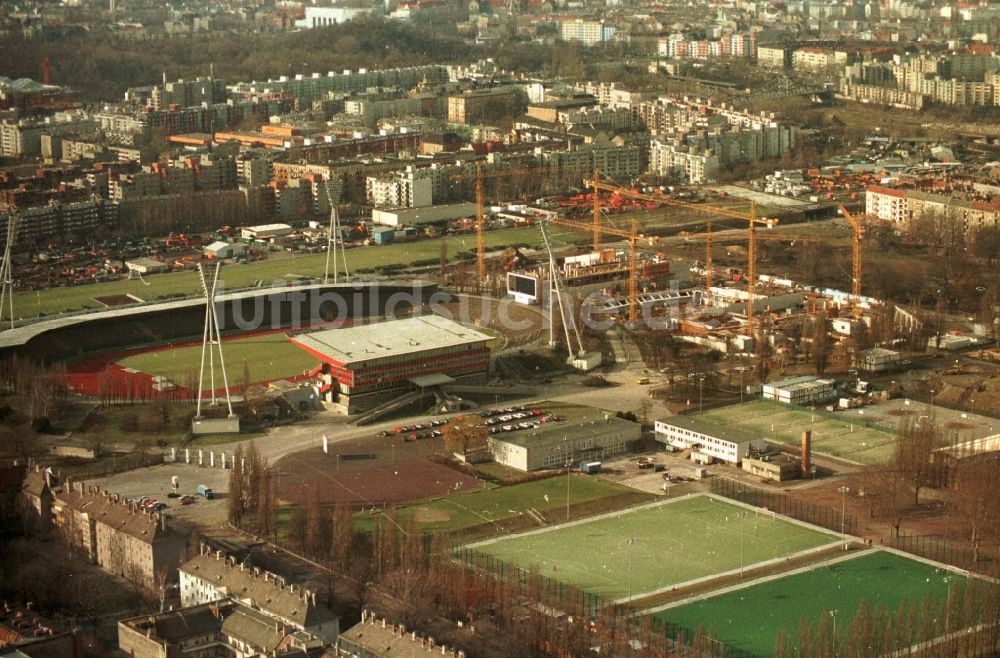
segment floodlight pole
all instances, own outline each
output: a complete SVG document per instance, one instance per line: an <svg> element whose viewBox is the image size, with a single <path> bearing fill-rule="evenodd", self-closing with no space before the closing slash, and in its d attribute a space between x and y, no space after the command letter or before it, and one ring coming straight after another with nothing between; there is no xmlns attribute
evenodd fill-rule
<svg viewBox="0 0 1000 658"><path fill-rule="evenodd" d="M632 599L632 547L636 539L630 537L626 541L628 548L627 560L628 562L628 603L631 607Z"/></svg>
<svg viewBox="0 0 1000 658"><path fill-rule="evenodd" d="M10 329L14 329L15 319L13 305L13 299L12 250L16 235L17 220L18 216L16 211L12 209L8 211L7 226L7 233L2 264L0 264L0 284L2 288L0 292L0 318L2 318L4 306L6 305L9 313Z"/></svg>
<svg viewBox="0 0 1000 658"><path fill-rule="evenodd" d="M220 263L216 262L214 271L209 281L209 275L200 263L198 267L199 274L206 299L205 325L203 332L203 341L199 375L198 392L196 406L196 419L202 418L201 410L204 390L203 391L206 351L209 358L209 377L212 390L212 405L218 404L215 389L215 363L214 352L217 347L229 418L234 417L221 343L221 334L215 307L215 297L220 269Z"/></svg>
<svg viewBox="0 0 1000 658"><path fill-rule="evenodd" d="M847 545L845 528L846 510L846 494L851 490L846 486L842 486L837 489L842 495L842 504L841 527L842 542L843 550L847 551Z"/></svg>
<svg viewBox="0 0 1000 658"><path fill-rule="evenodd" d="M832 651L831 651L833 658L836 658L836 628L837 610L831 610L830 614L832 618L832 635L831 639L832 647Z"/></svg>

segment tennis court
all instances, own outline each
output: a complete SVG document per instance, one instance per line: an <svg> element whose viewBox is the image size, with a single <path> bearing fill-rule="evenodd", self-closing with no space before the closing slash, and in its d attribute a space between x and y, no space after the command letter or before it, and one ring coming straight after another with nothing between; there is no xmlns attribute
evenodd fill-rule
<svg viewBox="0 0 1000 658"><path fill-rule="evenodd" d="M765 400L758 400L738 405L730 405L692 415L696 418L720 424L734 426L759 434L764 438L794 445L800 445L802 432L806 430L812 430L812 446L814 451L864 464L886 463L894 453L895 433L883 426L867 422L856 410L834 413L823 410L813 410Z"/></svg>
<svg viewBox="0 0 1000 658"><path fill-rule="evenodd" d="M748 508L705 495L699 495L636 508L624 512L469 546L474 552L525 568L535 568L545 577L576 586L589 593L616 600L651 592L696 579L783 557L835 542L836 536L797 524L767 512Z"/></svg>
<svg viewBox="0 0 1000 658"><path fill-rule="evenodd" d="M655 613L654 620L661 623L667 622L687 630L688 636L701 625L714 639L755 656L767 657L773 655L776 637L781 629L794 637L801 618L814 622L834 610L842 631L849 627L862 599L871 606L897 611L901 602L918 603L925 597L946 597L950 584L964 578L948 571L885 551L873 551L855 558L817 567L808 571L772 580Z"/></svg>

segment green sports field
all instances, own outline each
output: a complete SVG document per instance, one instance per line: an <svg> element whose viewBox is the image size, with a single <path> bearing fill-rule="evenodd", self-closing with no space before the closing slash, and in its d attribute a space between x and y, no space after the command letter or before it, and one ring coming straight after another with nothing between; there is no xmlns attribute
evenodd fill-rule
<svg viewBox="0 0 1000 658"><path fill-rule="evenodd" d="M472 550L525 568L537 567L542 575L610 599L619 599L658 589L765 561L786 556L833 542L837 537L707 496L695 496L652 506L643 507L617 515L475 545Z"/></svg>
<svg viewBox="0 0 1000 658"><path fill-rule="evenodd" d="M18 316L31 317L39 313L48 315L87 308L104 308L93 297L108 295L132 294L146 301L154 301L169 296L202 294L197 271L184 271L150 275L143 280L136 279L15 293L14 304ZM308 253L291 255L274 254L266 260L224 267L220 274L220 282L228 290L251 286L257 281L291 280L301 276L321 278L325 265L326 253ZM351 272L389 265L409 265L416 261L431 259L436 263L440 253L440 240L423 240L417 242L347 249L346 260ZM524 244L534 248L542 244L538 228L520 228L486 232L486 248L504 247L514 244ZM467 234L445 238L449 260L454 262L456 253L475 251L476 235ZM587 239L585 234L574 235L568 230L566 235L554 236L554 241L561 245L573 240Z"/></svg>
<svg viewBox="0 0 1000 658"><path fill-rule="evenodd" d="M732 405L694 414L696 418L720 424L735 426L760 434L764 438L799 446L803 430L812 430L812 446L815 451L865 464L885 463L894 453L895 434L884 429L865 426L863 419L856 411L844 412L853 414L851 422L824 411L813 411L767 400L758 400L738 405Z"/></svg>
<svg viewBox="0 0 1000 658"><path fill-rule="evenodd" d="M455 494L398 508L397 513L400 520L411 520L417 525L429 530L441 530L454 531L486 524L495 524L498 532L503 532L508 521L517 517L523 517L528 509L535 510L552 523L564 519L567 497L571 505L611 498L630 497L634 503L640 501L645 497L628 487L602 479L571 473L568 483L566 477L552 477L525 483ZM359 515L359 524L365 524L365 515Z"/></svg>
<svg viewBox="0 0 1000 658"><path fill-rule="evenodd" d="M289 341L283 331L222 341L229 385L238 385L244 383L244 363L249 370L251 383L275 380L299 375L315 366L317 362L315 358ZM201 344L134 354L118 361L121 366L156 375L166 376L179 385L186 385L191 373L198 373L201 357ZM222 387L221 373L217 369L216 386Z"/></svg>
<svg viewBox="0 0 1000 658"><path fill-rule="evenodd" d="M653 620L675 624L692 632L700 626L710 629L713 638L754 655L765 657L773 655L775 637L781 628L794 637L800 618L817 621L821 615L835 610L839 622L848 626L863 598L873 607L887 608L895 613L902 601L918 603L926 596L947 597L949 582L961 577L926 564L887 552L877 551L828 566L820 566L810 571L780 578L656 613Z"/></svg>

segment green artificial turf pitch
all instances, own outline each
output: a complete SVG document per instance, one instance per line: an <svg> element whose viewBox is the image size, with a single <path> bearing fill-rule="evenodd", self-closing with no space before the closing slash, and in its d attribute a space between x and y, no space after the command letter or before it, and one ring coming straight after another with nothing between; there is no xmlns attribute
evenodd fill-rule
<svg viewBox="0 0 1000 658"><path fill-rule="evenodd" d="M799 446L803 430L812 430L812 446L815 451L865 464L886 463L894 453L895 434L887 431L830 417L827 413L820 411L816 412L772 401L759 400L738 405L730 405L692 415L696 418L712 422L741 428L759 434L764 438Z"/></svg>
<svg viewBox="0 0 1000 658"><path fill-rule="evenodd" d="M658 505L637 508L617 515L553 528L547 531L520 535L474 546L472 550L524 568L536 567L543 576L573 585L593 594L616 600L727 571L786 556L833 542L837 536L804 527L763 511L759 512L707 496L695 496Z"/></svg>
<svg viewBox="0 0 1000 658"><path fill-rule="evenodd" d="M810 571L788 576L659 612L654 615L656 622L668 621L692 632L702 625L714 639L751 654L764 657L773 655L775 638L782 627L787 635L794 636L801 617L814 622L823 614L835 611L839 623L849 624L863 598L873 607L887 608L895 613L902 601L918 604L925 596L946 597L950 581L962 577L927 564L882 551L878 551L827 566L820 566Z"/></svg>

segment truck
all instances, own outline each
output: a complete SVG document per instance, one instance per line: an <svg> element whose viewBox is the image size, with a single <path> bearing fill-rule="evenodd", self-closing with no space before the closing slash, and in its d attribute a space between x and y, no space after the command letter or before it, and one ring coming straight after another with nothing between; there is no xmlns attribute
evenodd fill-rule
<svg viewBox="0 0 1000 658"><path fill-rule="evenodd" d="M202 484L197 486L196 491L199 495L202 495L206 499L213 499L213 492L211 488Z"/></svg>
<svg viewBox="0 0 1000 658"><path fill-rule="evenodd" d="M595 474L601 472L602 463L598 461L593 462L582 462L580 465L580 472L587 474Z"/></svg>

